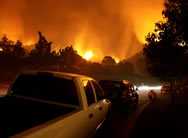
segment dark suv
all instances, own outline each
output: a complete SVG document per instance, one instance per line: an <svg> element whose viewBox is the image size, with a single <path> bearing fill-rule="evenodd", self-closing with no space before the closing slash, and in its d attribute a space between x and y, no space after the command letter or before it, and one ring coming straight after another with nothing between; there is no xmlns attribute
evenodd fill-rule
<svg viewBox="0 0 188 138"><path fill-rule="evenodd" d="M101 80L100 82L99 80L99 83L104 90L108 99L110 99L114 104L127 105L136 107L138 104L138 99L139 99L137 91L134 86L131 82L122 80L122 81L105 80Z"/></svg>

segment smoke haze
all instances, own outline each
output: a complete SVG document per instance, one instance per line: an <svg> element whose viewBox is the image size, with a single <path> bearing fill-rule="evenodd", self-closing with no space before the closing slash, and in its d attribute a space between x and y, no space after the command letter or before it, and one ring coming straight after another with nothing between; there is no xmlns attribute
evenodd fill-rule
<svg viewBox="0 0 188 138"><path fill-rule="evenodd" d="M144 38L148 31L152 31L155 22L161 19L161 14L163 7L163 0L123 0L0 0L0 36L7 34L9 38L14 40L19 39L23 41L28 45L37 39L36 32L39 30L43 32L48 39L54 42L54 50L72 44L82 56L86 50L92 50L95 55L94 59L99 60L105 55L111 55L119 59L131 57L132 56L143 48Z"/></svg>

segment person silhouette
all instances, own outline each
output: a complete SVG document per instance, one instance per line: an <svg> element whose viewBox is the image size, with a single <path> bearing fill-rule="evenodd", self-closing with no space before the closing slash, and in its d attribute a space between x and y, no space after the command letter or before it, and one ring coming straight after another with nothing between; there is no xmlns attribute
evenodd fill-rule
<svg viewBox="0 0 188 138"><path fill-rule="evenodd" d="M150 90L148 94L148 99L149 97L150 102L154 102L152 101L156 100L157 96L155 91L154 90Z"/></svg>

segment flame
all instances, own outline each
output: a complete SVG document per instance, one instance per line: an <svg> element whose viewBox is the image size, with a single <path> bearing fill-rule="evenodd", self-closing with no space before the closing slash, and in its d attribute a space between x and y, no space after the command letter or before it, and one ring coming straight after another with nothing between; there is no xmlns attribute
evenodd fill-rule
<svg viewBox="0 0 188 138"><path fill-rule="evenodd" d="M114 59L116 63L119 63L120 61L121 60L117 57L115 57L113 56Z"/></svg>
<svg viewBox="0 0 188 138"><path fill-rule="evenodd" d="M94 54L92 51L86 51L83 56L83 58L87 60L87 61L91 60Z"/></svg>
<svg viewBox="0 0 188 138"><path fill-rule="evenodd" d="M89 60L96 61L100 61L103 57L102 51L100 47L95 47L100 45L96 39L97 38L94 38L93 36L91 41L90 37L91 38L88 34L90 34L89 31L89 29L88 31L86 26L85 28L80 31L77 35L74 42L74 47L76 51L77 49L78 54L84 58L85 59L89 61ZM98 53L96 54L93 53Z"/></svg>
<svg viewBox="0 0 188 138"><path fill-rule="evenodd" d="M30 40L24 41L24 45L26 46L30 46L35 44L35 41L31 39Z"/></svg>
<svg viewBox="0 0 188 138"><path fill-rule="evenodd" d="M41 1L35 1L29 2L26 0L4 0L0 6L0 13L1 17L0 24L0 37L5 34L12 40L15 41L18 39L22 41L24 45L30 48L36 41L31 41L36 39L35 35L38 30L42 31L47 38L54 43L55 43L53 49L58 51L59 48L64 48L68 44L73 44L75 50L83 57L91 58L88 60L97 61L101 61L105 55L115 56L116 63L125 58L129 58L142 49L142 43L145 43L145 37L149 31L153 31L154 27L154 23L161 19L161 13L164 5L164 0L134 0L130 1L126 0L105 0L93 1L92 4L92 8L88 7L91 3L90 1L83 0L71 1L64 0L56 2L52 0L48 0L45 4ZM37 12L42 11L44 12ZM44 17L46 18L39 18Z"/></svg>

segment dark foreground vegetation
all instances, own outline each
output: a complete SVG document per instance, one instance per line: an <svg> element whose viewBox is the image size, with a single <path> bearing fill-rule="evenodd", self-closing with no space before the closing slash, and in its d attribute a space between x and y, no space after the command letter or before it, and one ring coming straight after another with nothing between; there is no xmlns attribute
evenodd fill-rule
<svg viewBox="0 0 188 138"><path fill-rule="evenodd" d="M20 72L31 70L47 70L65 72L69 72L83 74L87 75L92 76L97 79L125 79L138 80L142 80L142 76L135 73L135 68L133 64L124 60L118 63L116 63L114 59L110 56L105 56L101 63L94 62L90 62L82 58L72 46L68 46L64 48L61 48L57 51L53 51L53 43L47 40L40 31L38 34L38 42L35 43L32 50L25 49L24 44L19 40L16 42L9 40L7 36L4 36L0 41L0 67L1 65L0 72L0 81L9 81L15 78L16 74Z"/></svg>
<svg viewBox="0 0 188 138"><path fill-rule="evenodd" d="M181 80L187 78L188 72L188 59L187 61L188 55L188 19L187 21L188 15L188 1L184 0L165 0L165 8L163 11L163 21L158 22L155 26L155 30L151 33L150 32L146 38L147 42L144 49L144 55L146 56L147 62L147 67L149 72L154 76L156 76L160 78L160 80L164 81L168 81Z"/></svg>

